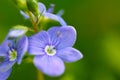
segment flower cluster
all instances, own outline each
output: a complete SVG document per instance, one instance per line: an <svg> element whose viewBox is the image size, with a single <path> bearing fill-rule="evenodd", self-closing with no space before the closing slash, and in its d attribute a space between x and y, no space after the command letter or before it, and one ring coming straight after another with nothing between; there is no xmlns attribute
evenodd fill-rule
<svg viewBox="0 0 120 80"><path fill-rule="evenodd" d="M15 26L11 29L10 30L7 36L3 42L0 46L0 80L6 80L9 76L12 70L12 67L15 63L20 64L26 52L30 53L28 54L34 56L33 61L34 65L41 71L45 74L49 76L59 76L63 74L65 69L64 62L74 62L81 59L83 56L80 51L74 48L73 47L74 44L76 40L76 32L75 28L66 24L66 23L61 16L63 12L62 10L55 14L52 13L54 9L54 4L51 4L49 9L47 10L44 4L35 0L14 0L14 1L16 5L20 10L20 12L26 20L27 19L32 21L33 26L32 28L25 26L19 25ZM51 28L47 30L44 30L41 28L45 26L41 25L43 21L44 23L48 20L52 20L55 21L59 23L59 27L58 25L51 26ZM31 30L32 34L31 36L26 36L26 33L29 33Z"/></svg>

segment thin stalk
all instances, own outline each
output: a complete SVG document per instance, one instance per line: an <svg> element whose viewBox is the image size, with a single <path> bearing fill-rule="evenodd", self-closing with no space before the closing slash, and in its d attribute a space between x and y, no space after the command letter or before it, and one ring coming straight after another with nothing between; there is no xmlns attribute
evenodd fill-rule
<svg viewBox="0 0 120 80"><path fill-rule="evenodd" d="M35 33L35 30L31 28L28 28L28 30Z"/></svg>
<svg viewBox="0 0 120 80"><path fill-rule="evenodd" d="M38 26L38 20L39 22L38 18L39 20L38 16L34 24L34 29L38 32L39 31Z"/></svg>
<svg viewBox="0 0 120 80"><path fill-rule="evenodd" d="M37 72L38 76L38 80L44 80L44 75L42 73L42 71L41 73L38 69Z"/></svg>
<svg viewBox="0 0 120 80"><path fill-rule="evenodd" d="M32 23L33 24L34 24L34 20L32 15L30 11L28 11L28 14Z"/></svg>
<svg viewBox="0 0 120 80"><path fill-rule="evenodd" d="M28 58L23 59L24 62L29 63L33 63L33 59L30 57L31 58L26 57Z"/></svg>
<svg viewBox="0 0 120 80"><path fill-rule="evenodd" d="M34 28L35 32L38 32L39 31L37 26L38 22L38 17L35 23L33 16L30 11L28 11L28 15L29 15L31 21Z"/></svg>
<svg viewBox="0 0 120 80"><path fill-rule="evenodd" d="M42 18L42 14L39 18L40 21L41 19L41 22L44 18L43 16ZM42 30L43 26L42 27L42 22L39 29L40 30Z"/></svg>
<svg viewBox="0 0 120 80"><path fill-rule="evenodd" d="M39 23L41 19L42 21L43 17L43 13L44 9L39 15L37 18L38 18L37 21ZM39 30L42 30L42 26L40 26ZM38 25L38 24L37 23L37 25Z"/></svg>

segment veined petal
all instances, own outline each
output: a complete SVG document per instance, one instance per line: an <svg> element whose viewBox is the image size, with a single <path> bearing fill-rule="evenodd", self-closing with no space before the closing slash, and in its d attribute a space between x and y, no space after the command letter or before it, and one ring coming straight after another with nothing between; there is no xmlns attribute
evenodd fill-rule
<svg viewBox="0 0 120 80"><path fill-rule="evenodd" d="M6 60L8 61L5 61L1 63L0 64L0 74L1 72L5 72L8 71L11 67L12 69L12 67L15 63L17 61L11 61L13 62Z"/></svg>
<svg viewBox="0 0 120 80"><path fill-rule="evenodd" d="M62 26L66 26L67 24L66 23L61 17L51 13L46 12L44 15L45 18L51 19L59 22Z"/></svg>
<svg viewBox="0 0 120 80"><path fill-rule="evenodd" d="M59 56L63 61L68 62L74 62L83 58L83 56L81 52L71 47L66 47L68 48L65 48L61 50L58 51L57 56Z"/></svg>
<svg viewBox="0 0 120 80"><path fill-rule="evenodd" d="M25 36L24 36L16 43L17 51L17 60L18 64L20 64L22 60L22 59L26 52L28 48L28 38Z"/></svg>
<svg viewBox="0 0 120 80"><path fill-rule="evenodd" d="M9 77L12 70L12 69L7 70L9 71L4 72L0 72L0 80L5 80Z"/></svg>
<svg viewBox="0 0 120 80"><path fill-rule="evenodd" d="M56 45L60 42L60 40L58 36L58 32L60 28L61 27L53 27L49 29L48 32L50 36L50 38L51 44L55 46Z"/></svg>
<svg viewBox="0 0 120 80"><path fill-rule="evenodd" d="M59 58L55 56L51 57L52 56L43 55L45 56L36 56L34 59L34 63L36 67L44 73L50 76L61 76L59 75L63 74L65 68L64 65L63 61Z"/></svg>
<svg viewBox="0 0 120 80"><path fill-rule="evenodd" d="M48 33L46 31L42 31L30 37L29 40L28 52L33 55L40 55L44 54L44 50L45 46L49 44L50 42Z"/></svg>
<svg viewBox="0 0 120 80"><path fill-rule="evenodd" d="M8 44L7 42L3 42L0 46L0 56L7 56L7 53L9 49Z"/></svg>
<svg viewBox="0 0 120 80"><path fill-rule="evenodd" d="M48 33L49 33L51 40L54 41L53 44L56 45L56 47L57 49L61 49L66 47L70 47L73 46L76 40L76 30L72 27L70 26L65 27L64 25L63 27L53 27L53 28L51 28L48 30ZM57 46L56 43L54 43L57 39L59 43L58 44ZM55 41L54 40L55 40Z"/></svg>
<svg viewBox="0 0 120 80"><path fill-rule="evenodd" d="M46 12L46 8L44 4L40 2L38 3L39 11L40 13L44 14Z"/></svg>

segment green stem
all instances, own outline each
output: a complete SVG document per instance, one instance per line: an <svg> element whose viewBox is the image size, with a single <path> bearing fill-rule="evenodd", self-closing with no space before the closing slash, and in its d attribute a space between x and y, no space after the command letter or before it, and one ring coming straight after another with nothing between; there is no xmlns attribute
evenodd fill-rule
<svg viewBox="0 0 120 80"><path fill-rule="evenodd" d="M44 18L43 19L42 15L40 15L39 20L41 20L41 22ZM43 26L42 27L42 22L39 29L40 30L42 30Z"/></svg>
<svg viewBox="0 0 120 80"><path fill-rule="evenodd" d="M28 28L28 30L35 33L35 30L31 28Z"/></svg>
<svg viewBox="0 0 120 80"><path fill-rule="evenodd" d="M38 69L37 72L38 76L38 80L44 80L44 75L42 73L42 71L41 73Z"/></svg>
<svg viewBox="0 0 120 80"><path fill-rule="evenodd" d="M33 63L33 56L30 56L26 55L23 59L24 62L29 63Z"/></svg>
<svg viewBox="0 0 120 80"><path fill-rule="evenodd" d="M36 32L40 31L39 30L37 26L38 22L38 17L36 21L35 22L33 16L30 11L28 11L28 15L29 15L31 21L35 31Z"/></svg>
<svg viewBox="0 0 120 80"><path fill-rule="evenodd" d="M28 11L28 14L32 23L33 24L34 24L34 20L32 15L30 11Z"/></svg>
<svg viewBox="0 0 120 80"><path fill-rule="evenodd" d="M39 31L38 26L38 20L39 22L38 18L38 16L34 24L34 29L38 32Z"/></svg>

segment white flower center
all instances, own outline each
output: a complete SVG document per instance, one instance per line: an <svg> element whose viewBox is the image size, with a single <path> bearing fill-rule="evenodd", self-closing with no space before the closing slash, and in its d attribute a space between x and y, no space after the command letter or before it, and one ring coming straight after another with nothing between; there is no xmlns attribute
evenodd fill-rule
<svg viewBox="0 0 120 80"><path fill-rule="evenodd" d="M17 52L13 49L10 51L9 52L9 60L12 61L16 60L17 56Z"/></svg>
<svg viewBox="0 0 120 80"><path fill-rule="evenodd" d="M46 46L45 49L45 53L46 51L47 55L52 56L56 54L56 49L55 51L54 46Z"/></svg>

